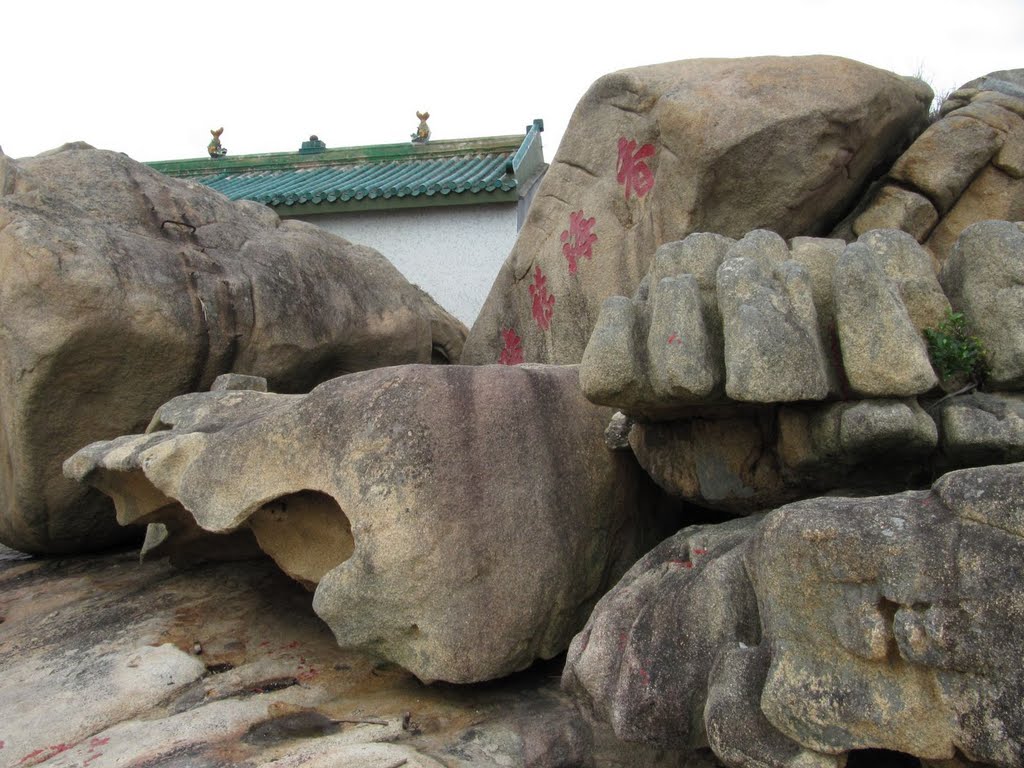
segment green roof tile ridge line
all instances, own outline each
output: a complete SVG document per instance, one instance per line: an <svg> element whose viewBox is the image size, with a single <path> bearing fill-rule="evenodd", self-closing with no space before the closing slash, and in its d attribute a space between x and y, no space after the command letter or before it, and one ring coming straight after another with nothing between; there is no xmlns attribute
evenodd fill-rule
<svg viewBox="0 0 1024 768"><path fill-rule="evenodd" d="M411 160L477 153L515 152L523 143L524 135L509 135L466 139L433 140L423 144L407 143L334 148L319 153L301 155L297 152L290 152L226 156L219 158L198 158L164 161L151 161L146 164L158 171L173 176L191 176L230 172L236 173L253 170L296 169L304 167L321 167L325 165L359 164L369 162L384 162L396 160Z"/></svg>

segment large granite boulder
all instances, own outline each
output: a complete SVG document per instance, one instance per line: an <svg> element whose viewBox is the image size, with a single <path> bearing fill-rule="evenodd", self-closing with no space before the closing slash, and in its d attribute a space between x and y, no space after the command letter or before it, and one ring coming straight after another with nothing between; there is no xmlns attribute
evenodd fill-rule
<svg viewBox="0 0 1024 768"><path fill-rule="evenodd" d="M995 72L969 82L950 95L941 106L940 117L910 146L881 181L871 188L849 217L835 229L836 236L852 239L873 228L899 228L909 233L929 249L940 263L948 257L961 232L973 223L989 219L1024 220L1024 69Z"/></svg>
<svg viewBox="0 0 1024 768"><path fill-rule="evenodd" d="M1024 639L1024 599L1019 589L1024 551L1024 464L955 471L940 478L930 490L867 498L820 498L788 505L766 515L714 527L687 528L643 558L598 605L586 628L572 643L562 685L624 738L691 748L707 743L727 766L840 766L853 750L884 749L916 757L931 764L1017 766L1024 762L1024 664L1019 651Z"/></svg>
<svg viewBox="0 0 1024 768"><path fill-rule="evenodd" d="M876 168L891 162L922 128L932 93L923 83L837 57L814 56L797 58L705 59L660 64L612 73L594 83L578 105L513 250L499 274L463 350L463 363L489 363L511 359L558 363L579 363L605 297L634 293L658 246L694 232L714 232L736 238L757 227L775 230L784 237L826 234L842 216Z"/></svg>
<svg viewBox="0 0 1024 768"><path fill-rule="evenodd" d="M819 401L842 397L907 397L925 394L937 385L922 332L939 324L951 308L924 248L900 230L873 230L849 245L838 239L798 237L789 245L775 233L757 229L738 240L701 232L659 247L650 270L631 299L613 296L606 300L582 359L581 380L588 399L657 421L704 406L732 403L770 403ZM1010 243L1003 260L1022 250Z"/></svg>
<svg viewBox="0 0 1024 768"><path fill-rule="evenodd" d="M608 451L602 437L611 411L588 403L580 392L576 367L401 366L344 376L321 385L305 396L231 391L182 395L159 411L148 434L123 437L84 448L65 464L66 472L113 495L121 523L163 523L156 547L173 552L175 534L190 525L215 534L244 530L290 575L315 590L314 609L331 627L341 647L361 649L398 663L423 679L464 683L496 678L563 651L600 596L654 541L652 486L627 453Z"/></svg>
<svg viewBox="0 0 1024 768"><path fill-rule="evenodd" d="M995 388L1017 390L1024 388L1024 222L986 221L969 226L962 234L943 268L941 280L952 305L969 319L971 328L986 350L989 380Z"/></svg>
<svg viewBox="0 0 1024 768"><path fill-rule="evenodd" d="M349 243L308 224L280 221L271 209L252 203L235 203L200 185L168 178L120 154L71 144L55 152L17 161L0 157L0 542L27 552L56 553L96 549L126 538L105 498L65 479L59 469L64 459L90 441L142 430L157 407L178 394L207 389L218 374L232 371L266 377L276 391L299 392L345 372L406 362L429 362L435 347L457 358L464 327L411 284L376 251Z"/></svg>

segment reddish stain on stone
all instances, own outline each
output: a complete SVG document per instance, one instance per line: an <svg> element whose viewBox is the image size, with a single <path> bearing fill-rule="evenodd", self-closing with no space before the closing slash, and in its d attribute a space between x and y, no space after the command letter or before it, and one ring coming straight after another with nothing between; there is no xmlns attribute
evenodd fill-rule
<svg viewBox="0 0 1024 768"><path fill-rule="evenodd" d="M648 672L642 668L638 668L638 675L640 679L645 686L650 686L650 677Z"/></svg>
<svg viewBox="0 0 1024 768"><path fill-rule="evenodd" d="M546 285L547 278L543 273L539 265L536 265L533 283L529 287L529 292L532 298L532 315L539 328L544 331L549 330L553 311L553 306L555 302L555 296L548 293Z"/></svg>
<svg viewBox="0 0 1024 768"><path fill-rule="evenodd" d="M91 748L95 748L101 746L107 745L110 741L110 737L105 737L101 738L97 737L93 737L90 741L89 744Z"/></svg>
<svg viewBox="0 0 1024 768"><path fill-rule="evenodd" d="M691 560L673 559L668 561L670 565L673 565L689 569L693 568L693 564Z"/></svg>
<svg viewBox="0 0 1024 768"><path fill-rule="evenodd" d="M505 365L517 365L524 362L523 351L521 347L521 340L513 328L500 330L503 341L503 348L499 356L499 363Z"/></svg>
<svg viewBox="0 0 1024 768"><path fill-rule="evenodd" d="M596 220L593 216L588 219L584 218L583 210L570 213L569 227L561 233L562 251L568 262L569 274L576 274L578 266L578 260L582 258L591 259L593 246L598 240L597 236L591 232Z"/></svg>
<svg viewBox="0 0 1024 768"><path fill-rule="evenodd" d="M707 550L703 548L693 548L690 552L694 555L698 555L698 556L707 554Z"/></svg>
<svg viewBox="0 0 1024 768"><path fill-rule="evenodd" d="M635 192L638 199L643 197L654 187L654 176L649 166L644 161L655 154L655 147L651 144L645 144L637 150L637 142L621 137L618 142L617 181L624 186L625 198L629 199L631 192Z"/></svg>
<svg viewBox="0 0 1024 768"><path fill-rule="evenodd" d="M22 758L17 765L22 766L31 766L44 762L61 753L71 748L71 745L60 743L35 750Z"/></svg>

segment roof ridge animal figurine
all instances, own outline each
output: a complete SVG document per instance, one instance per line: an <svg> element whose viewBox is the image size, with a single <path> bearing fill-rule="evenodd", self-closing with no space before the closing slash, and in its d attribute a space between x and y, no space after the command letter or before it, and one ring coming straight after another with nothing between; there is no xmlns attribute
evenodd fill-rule
<svg viewBox="0 0 1024 768"><path fill-rule="evenodd" d="M430 137L430 129L427 122L430 116L429 112L422 112L416 111L417 118L421 121L415 133L411 134L411 138L414 143L426 143Z"/></svg>
<svg viewBox="0 0 1024 768"><path fill-rule="evenodd" d="M227 154L227 149L221 145L220 137L223 132L224 128L222 127L216 129L211 129L210 132L213 137L207 147L210 158L217 158L222 157Z"/></svg>

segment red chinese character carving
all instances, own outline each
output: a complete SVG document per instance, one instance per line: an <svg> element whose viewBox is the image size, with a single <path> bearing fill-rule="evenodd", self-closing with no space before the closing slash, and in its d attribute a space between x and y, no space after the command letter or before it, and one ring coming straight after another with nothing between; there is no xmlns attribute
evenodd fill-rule
<svg viewBox="0 0 1024 768"><path fill-rule="evenodd" d="M590 231L597 220L593 217L585 219L582 210L570 213L570 221L569 228L561 233L562 251L569 264L569 274L575 274L578 266L578 259L582 257L590 260L592 256L592 248L599 238Z"/></svg>
<svg viewBox="0 0 1024 768"><path fill-rule="evenodd" d="M644 160L654 155L655 147L651 144L646 144L637 149L636 141L621 137L618 142L617 182L624 185L626 199L629 199L631 191L635 191L637 197L643 197L654 187L654 174Z"/></svg>
<svg viewBox="0 0 1024 768"><path fill-rule="evenodd" d="M521 340L513 328L501 330L504 347L500 354L498 362L503 365L517 365L524 362L523 352L521 346Z"/></svg>
<svg viewBox="0 0 1024 768"><path fill-rule="evenodd" d="M532 298L532 314L539 328L545 331L549 329L555 301L555 295L549 294L546 286L547 278L542 272L538 264L535 269L534 283L529 286L529 292Z"/></svg>

